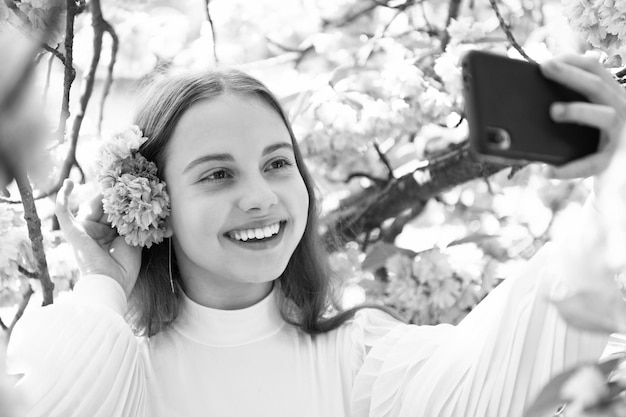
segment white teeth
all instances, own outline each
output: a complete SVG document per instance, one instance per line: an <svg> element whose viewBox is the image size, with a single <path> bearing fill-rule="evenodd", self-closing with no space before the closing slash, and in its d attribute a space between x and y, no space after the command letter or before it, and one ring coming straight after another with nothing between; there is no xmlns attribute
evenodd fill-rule
<svg viewBox="0 0 626 417"><path fill-rule="evenodd" d="M276 223L260 228L241 230L234 231L229 233L229 237L242 241L246 241L250 239L255 239L259 240L270 237L279 233L280 229L280 223Z"/></svg>

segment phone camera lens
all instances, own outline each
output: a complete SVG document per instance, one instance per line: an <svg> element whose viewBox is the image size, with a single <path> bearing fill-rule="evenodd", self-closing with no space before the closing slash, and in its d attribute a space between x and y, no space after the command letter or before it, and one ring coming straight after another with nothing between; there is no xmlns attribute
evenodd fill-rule
<svg viewBox="0 0 626 417"><path fill-rule="evenodd" d="M505 150L510 148L511 142L510 136L506 130L499 128L488 127L486 131L487 140L487 144L491 147L497 149Z"/></svg>

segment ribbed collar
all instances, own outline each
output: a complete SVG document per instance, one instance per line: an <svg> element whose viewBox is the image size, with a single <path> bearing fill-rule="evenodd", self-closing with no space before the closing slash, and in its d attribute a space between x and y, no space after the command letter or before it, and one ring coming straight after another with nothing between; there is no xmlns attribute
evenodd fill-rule
<svg viewBox="0 0 626 417"><path fill-rule="evenodd" d="M277 302L277 289L275 285L270 294L256 304L246 308L237 310L222 310L205 307L194 302L185 295L183 297L179 316L173 325L175 329L191 340L204 345L216 347L232 347L250 344L268 337L279 331L285 323L280 314Z"/></svg>

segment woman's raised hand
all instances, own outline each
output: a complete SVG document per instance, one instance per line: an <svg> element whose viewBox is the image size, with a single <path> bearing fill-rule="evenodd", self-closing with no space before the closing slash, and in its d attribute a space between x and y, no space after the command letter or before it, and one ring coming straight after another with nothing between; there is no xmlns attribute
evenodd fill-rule
<svg viewBox="0 0 626 417"><path fill-rule="evenodd" d="M577 55L564 55L541 64L542 73L548 78L565 85L585 95L591 102L554 103L551 108L551 117L557 122L569 122L598 128L601 132L600 144L598 152L594 154L559 167L551 167L550 176L562 179L585 177L599 174L608 166L620 143L626 141L626 91L604 67L594 58Z"/></svg>
<svg viewBox="0 0 626 417"><path fill-rule="evenodd" d="M71 180L66 180L57 196L55 213L66 238L73 248L78 265L82 275L93 274L101 274L111 277L121 285L128 297L134 286L141 266L141 247L133 247L127 244L106 221L106 216L103 211L101 198L98 197L90 201L85 210L81 209L76 219L70 211L68 201L74 185Z"/></svg>
<svg viewBox="0 0 626 417"><path fill-rule="evenodd" d="M597 224L588 226L589 233L593 228L601 241L595 243L595 248L601 256L600 262L613 272L618 272L626 268L626 91L603 66L594 59L575 55L566 55L544 63L541 67L544 75L585 95L591 102L556 103L551 109L552 117L555 121L570 122L596 127L601 130L601 142L597 153L557 168L553 168L552 176L558 178L571 178L595 175L598 177L594 184L597 197L595 204L597 214L594 220Z"/></svg>

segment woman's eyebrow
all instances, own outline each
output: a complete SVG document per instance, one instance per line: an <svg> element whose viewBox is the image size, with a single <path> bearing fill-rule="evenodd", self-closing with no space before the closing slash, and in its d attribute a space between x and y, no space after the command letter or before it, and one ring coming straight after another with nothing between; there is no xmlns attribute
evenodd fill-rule
<svg viewBox="0 0 626 417"><path fill-rule="evenodd" d="M193 160L184 168L183 173L186 173L195 167L204 163L214 161L218 161L222 162L227 161L231 162L235 160L232 155L225 153L219 154L211 154L202 156Z"/></svg>
<svg viewBox="0 0 626 417"><path fill-rule="evenodd" d="M226 153L221 153L219 154L211 154L202 156L193 160L184 168L183 173L186 173L195 167L204 163L209 162L215 161L224 162L230 162L234 161L234 157L230 154ZM291 143L283 142L278 143L267 146L263 151L262 154L264 156L281 149L287 149L293 151L293 147Z"/></svg>
<svg viewBox="0 0 626 417"><path fill-rule="evenodd" d="M281 142L271 145L267 146L263 151L262 155L264 156L271 153L284 148L293 151L293 147L291 143L285 142Z"/></svg>

